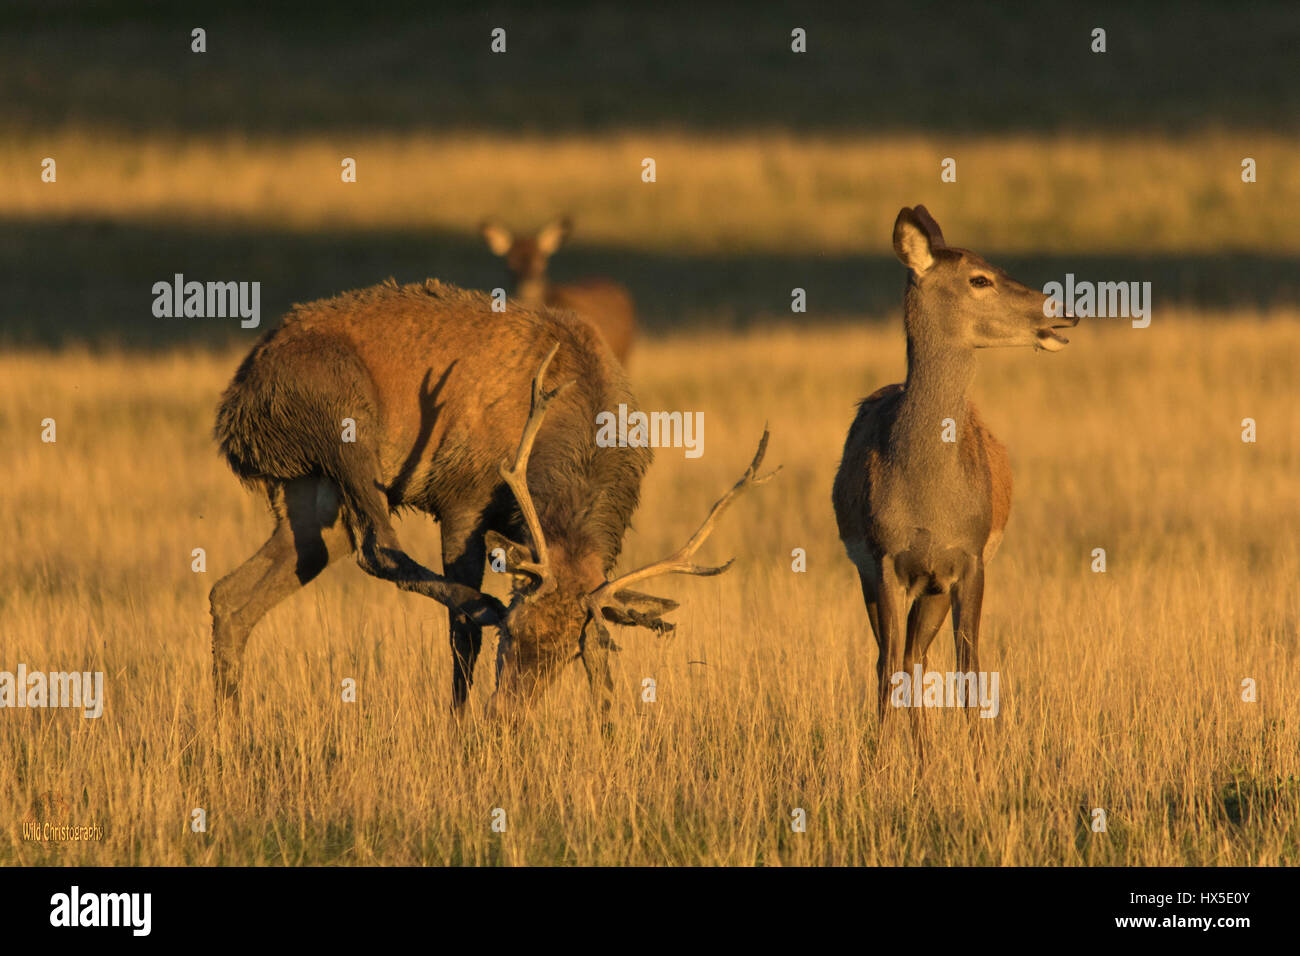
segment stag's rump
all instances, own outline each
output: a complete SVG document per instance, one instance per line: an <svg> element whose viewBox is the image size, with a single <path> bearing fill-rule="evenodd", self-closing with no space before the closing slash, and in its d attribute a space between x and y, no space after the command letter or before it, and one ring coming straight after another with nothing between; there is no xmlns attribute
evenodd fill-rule
<svg viewBox="0 0 1300 956"><path fill-rule="evenodd" d="M218 404L214 436L229 466L246 485L268 487L298 478L324 474L337 480L342 427L334 424L358 416L372 421L376 400L373 384L357 355L340 336L320 332L304 335L287 334L284 325L265 336L241 364Z"/></svg>

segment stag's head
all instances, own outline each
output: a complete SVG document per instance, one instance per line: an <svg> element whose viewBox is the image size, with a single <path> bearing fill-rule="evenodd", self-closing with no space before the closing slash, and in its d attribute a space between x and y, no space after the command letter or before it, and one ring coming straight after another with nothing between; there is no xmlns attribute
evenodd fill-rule
<svg viewBox="0 0 1300 956"><path fill-rule="evenodd" d="M750 486L768 481L776 472L758 476L769 436L765 430L753 461L739 481L712 508L702 525L680 549L665 558L612 579L606 576L598 555L566 553L562 548L549 548L526 482L528 457L550 401L573 384L572 380L548 391L543 378L558 346L543 361L533 381L531 410L513 462L502 462L501 475L517 499L528 543L515 542L496 532L487 533L488 553L502 556L514 583L509 604L498 611L497 704L534 699L569 662L617 648L610 636L607 623L638 627L662 633L675 627L662 616L678 607L677 602L631 589L633 585L664 574L716 575L726 571L732 561L719 566L698 565L692 559L732 500Z"/></svg>

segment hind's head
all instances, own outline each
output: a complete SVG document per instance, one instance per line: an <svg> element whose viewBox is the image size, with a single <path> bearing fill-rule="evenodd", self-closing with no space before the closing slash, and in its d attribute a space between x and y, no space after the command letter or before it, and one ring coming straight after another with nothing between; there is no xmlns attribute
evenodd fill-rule
<svg viewBox="0 0 1300 956"><path fill-rule="evenodd" d="M1026 346L1057 352L1069 342L1055 330L1075 326L1078 320L1060 310L1060 304L1042 292L1020 283L973 251L947 246L939 227L923 205L901 209L894 227L893 244L898 258L909 270L908 301L905 313L910 337L920 337L962 348Z"/></svg>
<svg viewBox="0 0 1300 956"><path fill-rule="evenodd" d="M531 306L540 306L545 295L549 259L560 247L573 227L568 216L551 222L533 234L515 234L498 222L486 219L480 226L480 230L490 250L496 255L504 259L512 283L511 294Z"/></svg>

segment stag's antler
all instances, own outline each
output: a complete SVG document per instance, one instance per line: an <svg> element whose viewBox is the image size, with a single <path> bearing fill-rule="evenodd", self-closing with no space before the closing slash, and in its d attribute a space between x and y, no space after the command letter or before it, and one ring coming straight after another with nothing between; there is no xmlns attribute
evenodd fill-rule
<svg viewBox="0 0 1300 956"><path fill-rule="evenodd" d="M548 551L538 516L527 485L527 465L534 441L550 402L573 384L575 380L571 380L548 392L544 390L544 377L547 369L559 348L558 342L543 360L533 380L530 410L512 466L503 461L500 467L500 474L512 491L517 501L529 535L533 561L519 563L518 570L536 575L539 579L539 587L529 596L536 596L546 593L555 587L555 580L551 569Z"/></svg>
<svg viewBox="0 0 1300 956"><path fill-rule="evenodd" d="M677 573L706 576L719 574L730 568L734 558L719 566L704 566L691 563L690 559L711 533L720 515L739 494L751 486L767 482L779 471L780 467L761 477L756 475L764 457L769 437L766 426L753 461L737 483L720 499L716 502L703 523L685 545L668 557L621 576L604 584L591 594L592 602L598 606L611 601L618 592L637 582L664 574Z"/></svg>

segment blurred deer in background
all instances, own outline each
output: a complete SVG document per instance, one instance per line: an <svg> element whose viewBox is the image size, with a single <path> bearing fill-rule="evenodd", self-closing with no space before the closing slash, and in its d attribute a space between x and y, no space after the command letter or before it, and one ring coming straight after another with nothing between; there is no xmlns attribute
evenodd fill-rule
<svg viewBox="0 0 1300 956"><path fill-rule="evenodd" d="M559 248L572 230L571 220L567 216L547 225L535 234L516 236L495 220L485 220L479 228L494 255L504 258L512 283L510 294L526 307L536 309L545 306L572 310L598 330L620 363L625 365L637 333L637 321L631 295L623 285L606 278L589 278L563 283L551 283L547 275L547 266L550 258Z"/></svg>

